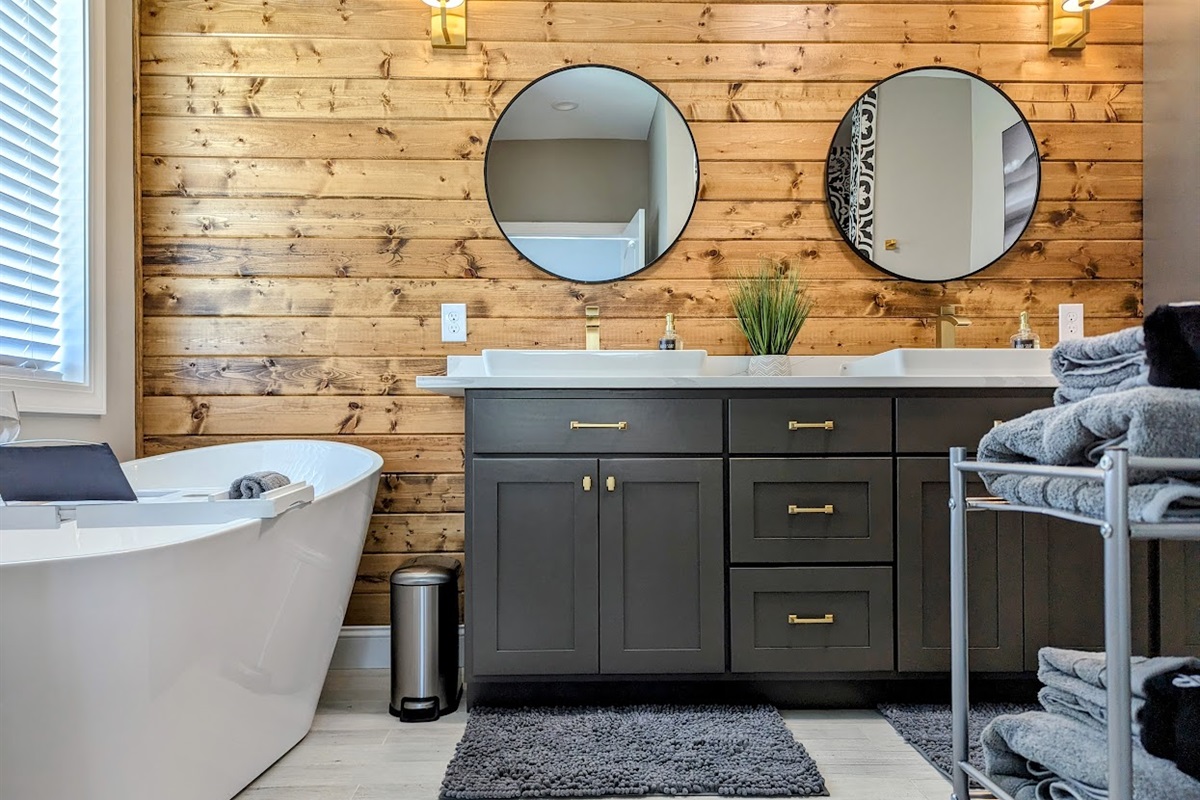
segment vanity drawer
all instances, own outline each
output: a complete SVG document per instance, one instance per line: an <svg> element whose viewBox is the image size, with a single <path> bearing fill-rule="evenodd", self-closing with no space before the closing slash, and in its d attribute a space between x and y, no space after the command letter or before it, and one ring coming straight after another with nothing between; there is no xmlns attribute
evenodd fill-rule
<svg viewBox="0 0 1200 800"><path fill-rule="evenodd" d="M722 453L722 399L619 398L599 399L507 398L483 398L474 401L471 410L472 449L476 453L551 453L574 454L638 453Z"/></svg>
<svg viewBox="0 0 1200 800"><path fill-rule="evenodd" d="M888 567L794 567L786 568L734 568L730 570L731 672L780 672L885 671L894 669L893 602L892 569Z"/></svg>
<svg viewBox="0 0 1200 800"><path fill-rule="evenodd" d="M933 453L945 455L949 448L961 446L974 453L980 440L997 422L1011 420L1037 409L1049 407L1054 403L1049 389L1044 397L1007 397L899 398L897 402L896 427L897 451L901 453Z"/></svg>
<svg viewBox="0 0 1200 800"><path fill-rule="evenodd" d="M730 400L730 452L750 454L819 454L855 452L873 452L886 453L891 451L891 398L852 398L826 397L828 398Z"/></svg>
<svg viewBox="0 0 1200 800"><path fill-rule="evenodd" d="M730 462L730 549L732 562L890 562L893 557L893 471L891 458L763 459L734 458Z"/></svg>

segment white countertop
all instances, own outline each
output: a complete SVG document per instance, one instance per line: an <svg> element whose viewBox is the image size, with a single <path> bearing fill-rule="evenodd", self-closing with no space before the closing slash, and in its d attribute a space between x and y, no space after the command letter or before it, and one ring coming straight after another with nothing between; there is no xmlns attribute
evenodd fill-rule
<svg viewBox="0 0 1200 800"><path fill-rule="evenodd" d="M843 356L791 356L791 375L778 377L749 376L745 374L749 359L745 356L708 356L702 375L688 377L599 375L593 376L490 376L485 374L482 356L449 356L447 360L447 374L439 376L417 376L417 388L448 396L462 396L465 390L489 389L843 389L938 388L1054 388L1059 384L1052 375L997 375L963 374L862 377L847 376L842 373L842 365L858 358Z"/></svg>

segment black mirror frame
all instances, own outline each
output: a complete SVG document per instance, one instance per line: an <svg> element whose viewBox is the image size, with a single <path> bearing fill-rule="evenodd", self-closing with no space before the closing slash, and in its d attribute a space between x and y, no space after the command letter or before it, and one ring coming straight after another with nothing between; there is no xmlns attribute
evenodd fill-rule
<svg viewBox="0 0 1200 800"><path fill-rule="evenodd" d="M1019 244L1031 224L1041 197L1043 155L1027 118L1013 100L994 83L968 70L940 65L930 65L906 69L888 76L876 82L851 104L851 109L869 92L876 90L889 80L914 72L929 70L949 71L963 74L987 84L1013 108L1033 143L1038 155L1037 183L1034 210L1011 246L985 265L955 277L928 280L900 275L881 266L873 260L863 255L853 244L836 220L829 192L831 157L838 130L847 117L843 115L831 138L823 170L825 205L834 227L853 255L878 270L900 280L929 284L938 284L968 278L992 266L1001 260Z"/></svg>
<svg viewBox="0 0 1200 800"><path fill-rule="evenodd" d="M484 158L484 189L491 216L507 243L526 261L542 272L557 279L584 285L593 285L614 283L642 273L649 269L670 252L680 240L689 225L699 199L700 189L700 157L694 134L686 117L670 97L655 84L631 71L611 65L595 63L579 63L553 70L532 80L516 94L497 118L492 128ZM526 91L539 82L553 75L579 68L603 68L626 74L648 85L670 104L683 121L688 132L695 156L696 164L695 191L687 219L677 235L656 257L639 270L609 280L587 281L568 278L558 274L530 259L513 243L497 218L487 187L488 183L488 157L497 130L504 117Z"/></svg>

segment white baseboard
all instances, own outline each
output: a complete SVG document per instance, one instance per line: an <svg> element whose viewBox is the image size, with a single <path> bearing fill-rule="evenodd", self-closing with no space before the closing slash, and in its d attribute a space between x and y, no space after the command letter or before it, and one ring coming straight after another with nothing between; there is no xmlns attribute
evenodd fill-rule
<svg viewBox="0 0 1200 800"><path fill-rule="evenodd" d="M390 626L344 626L341 630L330 665L330 669L390 669L391 637ZM463 666L463 646L464 628L459 624L458 629L459 644L458 649L459 668Z"/></svg>

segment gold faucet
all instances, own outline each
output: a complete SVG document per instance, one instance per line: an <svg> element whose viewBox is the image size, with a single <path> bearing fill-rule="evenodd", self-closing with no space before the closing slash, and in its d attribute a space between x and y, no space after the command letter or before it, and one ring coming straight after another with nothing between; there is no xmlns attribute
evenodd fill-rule
<svg viewBox="0 0 1200 800"><path fill-rule="evenodd" d="M599 317L600 311L598 306L585 306L585 344L586 350L600 350L600 326Z"/></svg>
<svg viewBox="0 0 1200 800"><path fill-rule="evenodd" d="M970 320L956 316L957 306L953 305L940 306L939 315L936 319L937 327L936 344L937 348L956 348L956 328L971 326Z"/></svg>

